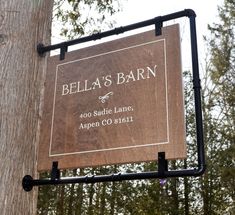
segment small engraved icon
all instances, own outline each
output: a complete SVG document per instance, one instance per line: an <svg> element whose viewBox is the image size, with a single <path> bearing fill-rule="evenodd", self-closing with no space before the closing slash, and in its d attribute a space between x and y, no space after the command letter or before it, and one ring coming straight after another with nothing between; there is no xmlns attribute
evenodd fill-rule
<svg viewBox="0 0 235 215"><path fill-rule="evenodd" d="M99 96L99 101L100 99L101 103L105 103L110 97L112 94L113 96L113 92L110 92L108 93L103 96Z"/></svg>

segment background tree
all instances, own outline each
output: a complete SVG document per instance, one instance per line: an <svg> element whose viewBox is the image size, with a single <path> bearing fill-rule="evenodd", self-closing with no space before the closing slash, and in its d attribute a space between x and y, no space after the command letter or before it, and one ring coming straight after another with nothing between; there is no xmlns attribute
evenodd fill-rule
<svg viewBox="0 0 235 215"><path fill-rule="evenodd" d="M0 139L0 171L1 175L0 182L0 214L7 215L25 214L30 215L35 214L36 210L36 188L34 192L26 193L22 188L21 182L24 175L29 174L37 178L36 168L37 148L39 136L39 129L41 113L41 103L45 72L45 58L40 58L35 49L38 42L48 43L50 40L50 32L52 8L52 1L26 0L19 1L17 0L0 1L0 48L1 52L0 59Z"/></svg>
<svg viewBox="0 0 235 215"><path fill-rule="evenodd" d="M235 53L235 2L231 0L225 0L224 5L218 8L220 22L207 26L211 34L209 38L206 39L208 43L210 57L209 62L205 76L205 86L207 86L204 90L205 109L206 133L206 140L208 144L207 148L208 156L208 173L205 178L205 181L208 185L209 191L207 208L208 212L215 214L219 211L231 211L226 213L232 213L231 210L234 210L234 193L232 187L235 186L234 178L235 174L234 168L235 162L234 157L235 153L234 149L235 145L235 137L234 133L235 127L235 112L234 108L235 102Z"/></svg>
<svg viewBox="0 0 235 215"><path fill-rule="evenodd" d="M112 28L116 21L112 19L112 15L120 11L122 7L121 6L122 0L62 0L55 0L54 11L54 21L58 23L60 27L60 35L67 37L68 39L72 39L80 36L86 34L91 34L108 28Z"/></svg>

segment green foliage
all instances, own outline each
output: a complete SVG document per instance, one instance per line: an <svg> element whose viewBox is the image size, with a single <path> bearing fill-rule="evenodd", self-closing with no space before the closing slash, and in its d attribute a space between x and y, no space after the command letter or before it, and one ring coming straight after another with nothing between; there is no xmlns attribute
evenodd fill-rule
<svg viewBox="0 0 235 215"><path fill-rule="evenodd" d="M231 0L225 0L223 6L218 8L219 13L220 23L213 24L208 26L211 33L210 38L207 38L208 45L210 53L210 57L209 62L205 76L205 88L203 89L204 101L204 107L205 129L206 136L205 137L207 153L208 167L207 173L204 177L202 190L204 203L204 214L218 214L218 211L228 211L223 214L232 214L231 210L233 210L235 201L233 188L235 187L234 179L235 171L234 149L235 141L235 137L234 133L235 127L235 113L234 109L235 99L235 9L235 2Z"/></svg>
<svg viewBox="0 0 235 215"><path fill-rule="evenodd" d="M89 34L97 32L113 26L114 20L111 19L111 16L120 11L121 7L121 0L56 0L54 7L54 18L62 26L60 34L70 39L86 34Z"/></svg>

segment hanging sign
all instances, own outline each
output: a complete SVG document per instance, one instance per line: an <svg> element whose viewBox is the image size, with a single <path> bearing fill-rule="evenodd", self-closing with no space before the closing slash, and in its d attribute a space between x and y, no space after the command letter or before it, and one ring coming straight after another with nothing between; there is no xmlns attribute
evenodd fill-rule
<svg viewBox="0 0 235 215"><path fill-rule="evenodd" d="M186 157L184 111L183 104L182 81L179 29L178 25L162 28L162 35L156 37L154 31L150 31L94 46L67 53L65 61L59 61L59 56L49 57L48 64L45 91L44 109L41 128L38 170L46 170L51 168L52 161L59 161L59 168L72 168L92 166L156 160L158 152L166 152L166 159L177 159Z"/></svg>

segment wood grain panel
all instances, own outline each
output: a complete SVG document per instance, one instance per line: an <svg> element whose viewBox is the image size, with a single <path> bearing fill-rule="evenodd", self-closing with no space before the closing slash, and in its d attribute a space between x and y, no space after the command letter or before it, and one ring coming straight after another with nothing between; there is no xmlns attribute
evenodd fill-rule
<svg viewBox="0 0 235 215"><path fill-rule="evenodd" d="M163 28L163 35L156 37L153 30L136 35L67 53L65 61L59 61L57 56L51 57L48 62L44 112L41 133L41 147L39 155L39 161L38 170L50 169L52 161L59 160L59 168L69 168L133 162L156 160L158 152L165 151L167 159L185 158L185 138L181 67L179 36L179 28L177 24L172 26Z"/></svg>

